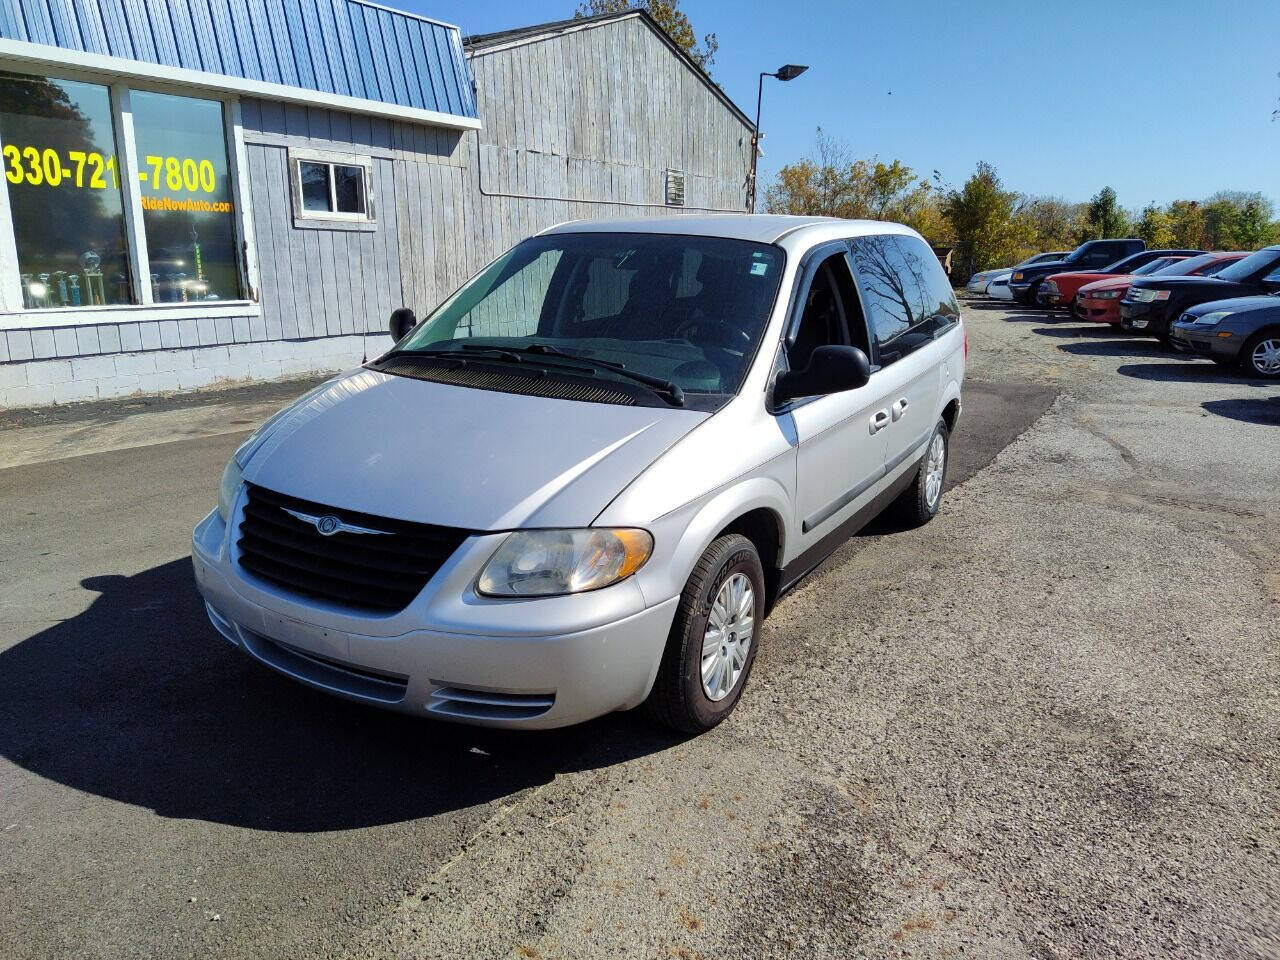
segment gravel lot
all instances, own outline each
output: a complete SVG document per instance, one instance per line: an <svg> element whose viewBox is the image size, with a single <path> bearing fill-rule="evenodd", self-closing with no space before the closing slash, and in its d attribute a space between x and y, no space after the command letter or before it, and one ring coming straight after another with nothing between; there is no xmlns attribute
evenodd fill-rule
<svg viewBox="0 0 1280 960"><path fill-rule="evenodd" d="M261 400L150 411L145 432L115 414L53 422L14 416L2 425L12 466L0 470L0 506L11 528L0 546L0 821L0 956L479 957L1280 957L1280 526L1280 390L1070 322L970 304L971 386L957 439L957 478L938 519L917 532L876 527L853 540L774 611L746 697L729 723L695 740L673 740L624 715L549 735L500 735L395 718L324 698L253 667L212 636L194 599L180 537L213 496L218 472Z"/></svg>

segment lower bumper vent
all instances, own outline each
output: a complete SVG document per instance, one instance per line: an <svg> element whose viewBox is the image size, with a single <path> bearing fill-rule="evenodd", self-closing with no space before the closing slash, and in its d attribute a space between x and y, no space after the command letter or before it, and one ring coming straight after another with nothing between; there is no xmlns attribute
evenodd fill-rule
<svg viewBox="0 0 1280 960"><path fill-rule="evenodd" d="M254 657L279 671L322 688L362 699L391 704L403 701L407 687L407 678L375 672L329 659L270 639L242 628L241 634L245 639L245 646Z"/></svg>
<svg viewBox="0 0 1280 960"><path fill-rule="evenodd" d="M511 694L443 686L434 690L427 706L429 712L439 715L474 720L523 720L532 719L546 713L554 706L555 693L539 694Z"/></svg>

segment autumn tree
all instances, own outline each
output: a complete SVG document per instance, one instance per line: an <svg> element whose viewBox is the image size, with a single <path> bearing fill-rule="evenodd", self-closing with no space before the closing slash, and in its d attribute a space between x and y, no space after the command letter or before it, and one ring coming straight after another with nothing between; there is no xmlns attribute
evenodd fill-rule
<svg viewBox="0 0 1280 960"><path fill-rule="evenodd" d="M1193 249L1203 249L1206 242L1205 222L1201 205L1198 201L1188 200L1176 200L1169 204L1167 211L1174 246Z"/></svg>
<svg viewBox="0 0 1280 960"><path fill-rule="evenodd" d="M1134 225L1134 233L1145 241L1147 248L1158 249L1166 249L1175 247L1175 239L1171 217L1165 210L1153 204L1148 204L1141 212Z"/></svg>
<svg viewBox="0 0 1280 960"><path fill-rule="evenodd" d="M684 50L702 69L709 71L718 50L718 41L715 33L704 34L700 45L688 16L680 9L680 0L581 0L575 13L575 19L597 15L625 12L631 10L643 10L649 14L677 46Z"/></svg>
<svg viewBox="0 0 1280 960"><path fill-rule="evenodd" d="M813 155L783 167L765 191L764 208L767 212L814 216L831 216L849 219L871 219L901 222L916 229L931 242L939 243L946 239L947 225L941 215L938 190L900 161L883 162L878 158L856 159L848 145L831 137L819 127Z"/></svg>
<svg viewBox="0 0 1280 960"><path fill-rule="evenodd" d="M1084 217L1085 205L1068 201L1060 197L1039 196L1023 198L1018 204L1016 216L1027 221L1033 235L1031 242L1032 252L1041 252L1055 250L1068 250L1077 245Z"/></svg>

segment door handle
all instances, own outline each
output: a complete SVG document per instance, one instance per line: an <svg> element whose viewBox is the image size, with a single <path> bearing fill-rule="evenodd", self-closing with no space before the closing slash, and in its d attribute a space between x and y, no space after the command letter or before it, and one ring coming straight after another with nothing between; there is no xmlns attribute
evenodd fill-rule
<svg viewBox="0 0 1280 960"><path fill-rule="evenodd" d="M907 398L901 398L893 404L891 408L892 412L892 418L895 422L901 418L905 413L909 405Z"/></svg>
<svg viewBox="0 0 1280 960"><path fill-rule="evenodd" d="M871 417L870 424L870 431L873 435L888 426L890 422L890 413L886 410L879 410Z"/></svg>

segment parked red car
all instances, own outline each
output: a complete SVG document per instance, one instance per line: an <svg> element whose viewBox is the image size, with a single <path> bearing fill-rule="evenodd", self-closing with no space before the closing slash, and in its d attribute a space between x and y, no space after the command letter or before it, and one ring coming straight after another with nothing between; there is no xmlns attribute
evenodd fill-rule
<svg viewBox="0 0 1280 960"><path fill-rule="evenodd" d="M1070 309L1078 290L1086 284L1113 277L1149 273L1168 265L1183 257L1195 255L1188 251L1144 251L1145 259L1139 259L1139 254L1127 259L1135 262L1122 261L1104 270L1058 273L1045 278L1036 301L1049 308L1059 307Z"/></svg>
<svg viewBox="0 0 1280 960"><path fill-rule="evenodd" d="M1159 261L1153 261L1154 271L1145 267L1127 275L1111 276L1086 284L1078 290L1072 304L1072 314L1080 320L1117 325L1121 320L1118 304L1126 294L1134 277L1144 275L1177 276L1210 276L1247 255L1243 252L1214 252L1192 257L1176 258L1174 262L1158 266Z"/></svg>

